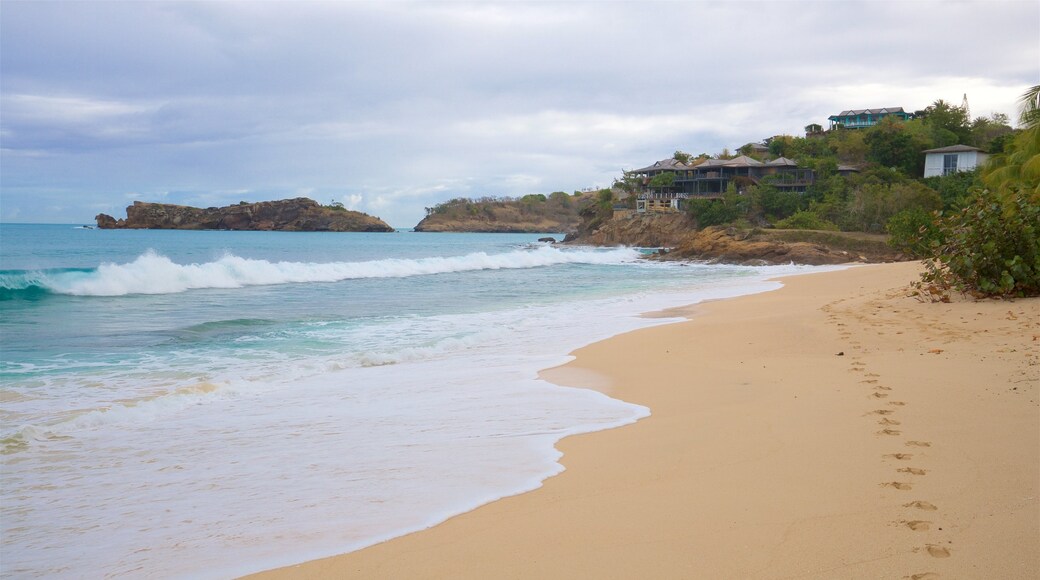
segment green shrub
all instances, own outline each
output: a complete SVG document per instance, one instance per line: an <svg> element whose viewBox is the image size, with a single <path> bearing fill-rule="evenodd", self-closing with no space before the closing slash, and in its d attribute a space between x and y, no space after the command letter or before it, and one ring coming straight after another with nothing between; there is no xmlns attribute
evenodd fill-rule
<svg viewBox="0 0 1040 580"><path fill-rule="evenodd" d="M783 229L816 230L837 231L838 227L833 223L822 218L817 214L811 211L803 210L797 212L785 219L776 222L775 227Z"/></svg>
<svg viewBox="0 0 1040 580"><path fill-rule="evenodd" d="M1040 295L1040 205L1032 197L1036 192L1016 188L997 193L986 190L975 194L961 211L949 215L937 221L939 239L931 243L925 263L926 269L919 287L930 295L947 299L950 289L977 296L1020 297Z"/></svg>
<svg viewBox="0 0 1040 580"><path fill-rule="evenodd" d="M915 206L901 211L888 220L886 229L890 235L888 245L906 254L916 257L926 256L933 241L939 241L939 232L933 214L920 207Z"/></svg>

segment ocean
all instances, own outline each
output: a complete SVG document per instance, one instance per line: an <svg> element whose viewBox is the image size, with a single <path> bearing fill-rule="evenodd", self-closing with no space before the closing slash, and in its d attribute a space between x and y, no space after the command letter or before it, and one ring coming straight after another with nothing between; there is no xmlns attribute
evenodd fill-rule
<svg viewBox="0 0 1040 580"><path fill-rule="evenodd" d="M773 276L820 270L801 266L750 267L651 262L640 249L557 246L536 242L545 234L321 233L101 230L62 225L4 224L0 226L0 406L2 478L0 575L6 578L155 577L225 578L354 550L431 525L499 498L535 489L562 469L554 443L568 435L619 427L651 415L650 409L588 390L553 385L539 379L537 371L565 363L576 348L620 333L674 321L639 315L665 308L774 289Z"/></svg>

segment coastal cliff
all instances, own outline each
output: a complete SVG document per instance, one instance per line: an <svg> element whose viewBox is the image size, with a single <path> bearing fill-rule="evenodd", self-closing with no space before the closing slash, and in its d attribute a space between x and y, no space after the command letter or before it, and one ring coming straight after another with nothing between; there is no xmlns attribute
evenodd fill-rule
<svg viewBox="0 0 1040 580"><path fill-rule="evenodd" d="M199 208L180 205L152 203L136 201L126 209L127 218L118 220L106 214L100 214L95 217L99 229L162 229L207 230L298 231L371 232L390 232L394 229L378 218L362 213L335 206L323 206L308 198L296 198L285 200L245 203L224 207Z"/></svg>
<svg viewBox="0 0 1040 580"><path fill-rule="evenodd" d="M793 263L815 265L857 262L890 262L908 259L885 243L886 236L843 232L724 227L713 227L697 230L693 221L685 214L673 213L656 214L631 214L595 222L595 227L581 227L576 234L565 239L568 243L599 245L621 245L670 248L657 259L670 260L700 260L724 263L753 265Z"/></svg>

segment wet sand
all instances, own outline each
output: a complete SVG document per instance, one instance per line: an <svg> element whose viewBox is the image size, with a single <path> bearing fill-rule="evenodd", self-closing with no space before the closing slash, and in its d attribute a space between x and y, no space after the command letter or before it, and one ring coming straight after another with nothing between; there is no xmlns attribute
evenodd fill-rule
<svg viewBox="0 0 1040 580"><path fill-rule="evenodd" d="M578 350L573 363L542 373L548 381L603 390L614 397L648 406L654 415L631 426L564 439L559 445L567 471L533 492L499 500L434 527L356 552L259 574L264 578L1015 578L1040 578L1040 300L923 303L907 296L908 284L918 276L919 264L905 262L787 278L779 291L685 308L686 322L632 332Z"/></svg>

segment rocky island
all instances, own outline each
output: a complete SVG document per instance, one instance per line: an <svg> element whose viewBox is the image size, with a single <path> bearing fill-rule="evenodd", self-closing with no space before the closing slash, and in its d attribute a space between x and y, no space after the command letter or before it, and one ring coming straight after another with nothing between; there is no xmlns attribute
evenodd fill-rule
<svg viewBox="0 0 1040 580"><path fill-rule="evenodd" d="M136 201L126 208L127 218L118 220L106 214L100 214L95 217L99 229L161 229L208 230L295 231L370 232L392 232L393 228L378 218L363 213L345 209L340 205L324 206L308 198L292 199L251 203L243 202L239 204L225 207L198 208L189 206Z"/></svg>
<svg viewBox="0 0 1040 580"><path fill-rule="evenodd" d="M522 233L570 232L574 230L580 222L579 209L585 201L583 196L571 196L563 192L555 192L547 196L540 194L527 195L520 198L486 198L474 199L456 198L427 209L427 216L413 228L418 232Z"/></svg>

